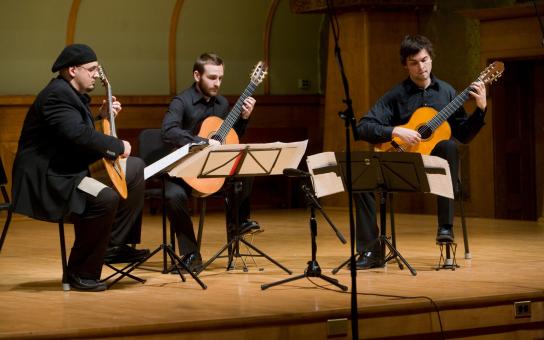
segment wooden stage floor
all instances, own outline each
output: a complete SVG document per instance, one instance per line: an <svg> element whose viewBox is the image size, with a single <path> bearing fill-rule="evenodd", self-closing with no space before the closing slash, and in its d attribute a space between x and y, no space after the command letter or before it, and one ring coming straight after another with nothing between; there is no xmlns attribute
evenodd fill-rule
<svg viewBox="0 0 544 340"><path fill-rule="evenodd" d="M264 258L255 259L262 272L250 260L248 273L241 270L240 261L236 270L225 271L226 259L219 259L199 276L209 287L204 291L189 275L186 282L181 282L178 276L147 270L136 270L136 274L148 280L144 285L125 278L105 293L62 292L57 226L16 216L12 224L0 257L0 339L38 338L43 339L71 338L146 339L349 339L350 295L318 278L304 279L262 290L261 286L290 276ZM391 262L386 268L357 272L359 338L416 339L426 338L505 339L544 339L544 226L535 222L468 218L472 260L465 260L460 227L455 228L458 243L457 261L460 266L457 270L435 270L440 254L435 242L435 216L397 214L397 248L417 271L416 277ZM257 210L253 214L265 231L255 237L254 244L296 274L303 273L311 254L307 210ZM317 259L325 275L333 276L330 271L347 258L350 246L341 244L325 220L318 215ZM221 213L208 213L203 240L203 254L206 259L217 251L225 241L224 218ZM143 246L153 249L161 242L160 216L144 216ZM349 238L347 212L343 210L327 210L328 214L345 236ZM350 286L349 270L343 269L335 277L344 285ZM162 256L155 255L148 264L157 269L161 267ZM66 226L68 246L72 243L72 228ZM516 317L515 309L531 313L529 317ZM513 303L531 301L516 307ZM5 215L0 215L2 225Z"/></svg>

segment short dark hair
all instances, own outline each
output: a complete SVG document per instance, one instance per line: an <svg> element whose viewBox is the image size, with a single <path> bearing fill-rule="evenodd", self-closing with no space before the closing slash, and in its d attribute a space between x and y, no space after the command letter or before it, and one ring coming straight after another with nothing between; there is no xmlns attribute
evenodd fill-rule
<svg viewBox="0 0 544 340"><path fill-rule="evenodd" d="M211 53L202 53L197 59L194 64L193 68L193 72L197 70L200 74L204 73L204 66L208 64L216 65L219 66L223 65L223 61L221 57L220 58L217 54Z"/></svg>
<svg viewBox="0 0 544 340"><path fill-rule="evenodd" d="M400 56L401 64L406 66L406 61L408 57L414 55L425 49L433 59L434 57L434 53L433 46L430 40L426 37L422 35L406 35L403 39L400 46Z"/></svg>

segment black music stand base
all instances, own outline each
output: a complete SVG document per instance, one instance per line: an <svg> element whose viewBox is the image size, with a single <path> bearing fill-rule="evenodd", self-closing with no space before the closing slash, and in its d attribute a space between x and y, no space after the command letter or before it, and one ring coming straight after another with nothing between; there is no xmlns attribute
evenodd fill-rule
<svg viewBox="0 0 544 340"><path fill-rule="evenodd" d="M200 285L202 289L207 289L207 286L198 278L197 274L192 272L187 267L183 262L182 258L180 258L170 246L166 244L161 244L143 260L141 262L138 266L131 268L127 273L127 274L134 269L143 264L152 257L158 252L162 250L164 257L169 256L172 263L171 267L162 271L162 273L177 272L184 283L186 280L182 272L183 269L187 273ZM163 263L167 263L164 260Z"/></svg>
<svg viewBox="0 0 544 340"><path fill-rule="evenodd" d="M416 276L417 274L416 270L410 265L397 249L395 245L391 243L385 234L386 232L386 208L387 192L381 192L380 199L380 236L376 240L379 244L382 250L382 254L384 254L383 263L380 267L384 267L389 261L396 260L400 269L402 270L404 269L403 264L408 268L413 276ZM337 268L333 269L332 273L335 274L342 268L347 265L350 261L349 257L348 259L338 266ZM385 248L390 252L385 257ZM391 227L394 228L393 220Z"/></svg>
<svg viewBox="0 0 544 340"><path fill-rule="evenodd" d="M456 253L457 243L453 242L436 242L440 249L440 256L438 264L435 270L446 269L451 269L452 271L461 267L457 264L456 257ZM444 257L444 249L446 254Z"/></svg>
<svg viewBox="0 0 544 340"><path fill-rule="evenodd" d="M125 275L128 275L133 270L141 266L157 253L162 250L163 260L163 268L162 273L164 274L176 271L179 275L182 281L187 281L182 273L182 270L186 271L200 285L202 289L207 289L207 286L200 280L196 274L189 270L182 260L175 252L171 246L167 244L166 235L166 212L165 181L165 175L161 176L162 188L161 192L162 198L162 243L145 258L127 271ZM168 268L167 261L167 255L170 259L172 264Z"/></svg>
<svg viewBox="0 0 544 340"><path fill-rule="evenodd" d="M316 277L320 278L336 286L342 290L346 292L349 288L339 283L337 279L331 278L327 276L322 274L321 269L316 259L317 244L316 243L317 229L317 225L315 217L315 209L313 205L311 207L310 227L311 231L312 253L312 259L308 262L308 266L305 270L304 274L297 275L297 276L285 279L271 283L267 284L262 284L260 289L264 290L271 287L301 279L303 278Z"/></svg>
<svg viewBox="0 0 544 340"><path fill-rule="evenodd" d="M375 267L377 268L381 268L385 267L385 264L392 260L396 260L400 269L403 270L405 265L408 268L413 276L417 276L417 271L412 267L400 253L391 243L388 238L381 236L375 241L386 246L389 252L388 255L384 257L382 261L382 265ZM336 274L340 269L349 264L351 258L349 258L341 264L332 271L332 274Z"/></svg>
<svg viewBox="0 0 544 340"><path fill-rule="evenodd" d="M271 262L289 274L293 273L278 262L256 247L244 239L244 235L239 234L240 227L239 212L239 195L242 190L242 181L235 181L234 183L230 183L233 187L233 202L230 203L234 208L235 235L217 252L207 261L203 264L196 274L198 275L204 270L224 252L228 249L228 259L227 270L234 269L233 263L233 259L244 256L263 257ZM239 247L242 242L248 249L252 249L257 254L240 254ZM247 267L244 267L244 271L247 271Z"/></svg>
<svg viewBox="0 0 544 340"><path fill-rule="evenodd" d="M263 257L271 262L289 274L292 274L292 271L291 271L262 251L244 239L242 235L236 235L217 252L205 263L202 266L196 274L200 274L204 270L214 261L218 258L228 249L232 249L234 251L229 252L228 259L227 270L234 269L233 263L233 259L239 257L246 256L259 257ZM249 249L252 249L257 254L239 254L239 244L242 243ZM244 271L248 271L245 268Z"/></svg>

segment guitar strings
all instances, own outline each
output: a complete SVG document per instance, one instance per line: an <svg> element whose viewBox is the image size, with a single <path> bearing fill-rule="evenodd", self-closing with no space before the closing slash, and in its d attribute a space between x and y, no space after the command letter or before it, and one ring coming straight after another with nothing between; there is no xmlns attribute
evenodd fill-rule
<svg viewBox="0 0 544 340"><path fill-rule="evenodd" d="M219 136L220 142L224 142L227 135L230 130L234 125L238 119L242 111L243 102L245 99L253 94L255 90L257 85L252 82L250 82L237 101L233 107L231 111L218 131L217 135Z"/></svg>

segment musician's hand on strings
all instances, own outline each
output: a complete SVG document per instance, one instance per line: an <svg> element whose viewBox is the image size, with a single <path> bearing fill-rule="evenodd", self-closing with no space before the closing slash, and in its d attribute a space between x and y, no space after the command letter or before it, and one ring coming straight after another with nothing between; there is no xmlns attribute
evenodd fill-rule
<svg viewBox="0 0 544 340"><path fill-rule="evenodd" d="M114 119L117 115L122 109L121 103L117 100L115 96L112 96L112 107L113 113ZM99 110L99 113L102 118L109 118L108 105L107 101L103 100L101 106Z"/></svg>
<svg viewBox="0 0 544 340"><path fill-rule="evenodd" d="M474 82L470 85L471 91L469 91L470 95L475 99L477 107L481 109L481 110L485 110L487 104L486 99L486 89L485 84L481 81L478 81Z"/></svg>
<svg viewBox="0 0 544 340"><path fill-rule="evenodd" d="M397 137L399 138L404 142L410 145L414 145L419 143L421 140L421 135L417 131L410 129L398 126L394 127L394 128L392 133L393 137Z"/></svg>
<svg viewBox="0 0 544 340"><path fill-rule="evenodd" d="M242 105L243 111L242 109L241 117L244 119L249 119L250 116L254 107L256 101L253 97L249 97L245 99Z"/></svg>
<svg viewBox="0 0 544 340"><path fill-rule="evenodd" d="M124 147L124 152L119 156L123 158L128 158L130 156L131 150L131 146L129 142L124 140L122 140Z"/></svg>

